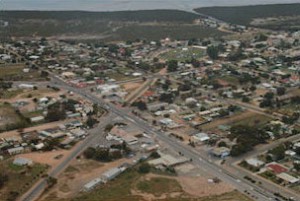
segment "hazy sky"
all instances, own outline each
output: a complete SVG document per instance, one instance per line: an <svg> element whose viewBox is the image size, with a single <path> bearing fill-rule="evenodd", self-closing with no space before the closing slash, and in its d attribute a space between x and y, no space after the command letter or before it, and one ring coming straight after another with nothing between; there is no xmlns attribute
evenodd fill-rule
<svg viewBox="0 0 300 201"><path fill-rule="evenodd" d="M260 4L283 3L300 3L300 0L0 0L0 6L2 10L78 10L101 11L130 10L149 9L174 9L191 10L192 8L210 6L237 5L249 5Z"/></svg>

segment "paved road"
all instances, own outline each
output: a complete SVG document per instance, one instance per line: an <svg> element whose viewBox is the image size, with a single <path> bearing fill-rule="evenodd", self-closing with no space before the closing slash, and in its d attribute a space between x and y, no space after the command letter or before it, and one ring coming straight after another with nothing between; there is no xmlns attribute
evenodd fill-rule
<svg viewBox="0 0 300 201"><path fill-rule="evenodd" d="M89 135L84 141L80 142L66 158L56 167L49 173L49 176L53 177L57 177L70 163L72 160L82 153L85 149L89 147L92 142L100 136L98 135L104 134L104 131L105 127L111 120L113 118L111 114L109 114L109 115L101 119L99 125L95 128L89 131ZM25 194L18 200L27 201L31 201L36 199L40 196L47 186L47 184L46 179L42 179L35 185Z"/></svg>
<svg viewBox="0 0 300 201"><path fill-rule="evenodd" d="M111 113L123 118L147 133L155 135L157 138L174 149L176 151L183 153L186 157L191 159L193 163L206 171L210 174L216 176L234 187L242 193L249 192L252 197L257 200L263 201L268 200L275 200L274 192L279 192L287 197L295 197L294 195L284 189L278 188L277 186L270 184L263 186L256 185L248 181L243 178L244 175L237 171L232 173L228 171L224 168L214 163L208 158L206 153L197 152L191 147L180 142L175 139L168 136L164 133L153 129L153 126L146 122L128 113L128 110L123 110L120 108L116 108L114 105L104 102L84 89L79 89L71 87L57 77L53 77L52 80L53 85L72 91L96 103L110 111ZM68 160L61 164L51 175L57 175L71 160L88 146L88 140L85 141L85 146L78 148L76 152L70 156L70 160ZM34 200L34 195L39 195L43 190L45 186L45 180L35 187L33 191L23 200ZM300 200L300 196L296 195L296 199Z"/></svg>
<svg viewBox="0 0 300 201"><path fill-rule="evenodd" d="M59 85L64 88L72 91L85 97L109 110L111 112L123 118L148 133L155 135L158 139L162 141L171 147L176 151L183 153L187 157L192 159L193 163L206 170L212 175L214 175L231 185L241 192L243 193L247 191L257 200L263 201L275 199L274 192L278 192L280 190L273 191L275 185L270 185L263 188L248 181L244 179L241 175L229 172L222 167L215 164L206 157L208 155L195 151L190 147L181 143L159 131L153 129L153 127L146 122L128 113L128 111L125 111L110 104L105 103L95 96L84 90L80 89L73 88L69 86L62 81L57 78L53 78L53 83ZM290 197L294 195L284 191L283 195Z"/></svg>

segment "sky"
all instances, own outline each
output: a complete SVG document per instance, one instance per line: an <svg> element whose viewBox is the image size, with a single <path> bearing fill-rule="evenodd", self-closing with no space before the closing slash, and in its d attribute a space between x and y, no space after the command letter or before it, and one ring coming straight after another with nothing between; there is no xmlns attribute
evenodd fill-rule
<svg viewBox="0 0 300 201"><path fill-rule="evenodd" d="M98 11L106 11L129 10L154 9L170 9L191 10L198 7L218 6L247 5L267 4L278 3L300 3L300 0L0 0L0 9L3 10L75 10Z"/></svg>

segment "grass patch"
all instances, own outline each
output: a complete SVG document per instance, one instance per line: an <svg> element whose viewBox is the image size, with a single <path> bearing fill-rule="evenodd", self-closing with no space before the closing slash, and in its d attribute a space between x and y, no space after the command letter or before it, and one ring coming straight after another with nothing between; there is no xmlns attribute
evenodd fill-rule
<svg viewBox="0 0 300 201"><path fill-rule="evenodd" d="M20 167L12 164L12 160L4 160L6 161L2 161L0 167L0 171L6 173L8 176L8 180L5 184L5 188L0 189L1 199L1 200L5 200L10 199L15 197L12 196L17 196L22 194L28 190L42 175L46 172L47 166L39 164L34 164L33 166L29 167ZM10 193L12 192L16 192L14 194Z"/></svg>
<svg viewBox="0 0 300 201"><path fill-rule="evenodd" d="M179 49L171 50L168 52L164 53L160 55L160 58L166 60L176 60L182 62L188 60L190 60L194 58L196 59L200 59L202 57L206 54L205 51L198 48L188 48L188 50L185 50L178 48Z"/></svg>
<svg viewBox="0 0 300 201"><path fill-rule="evenodd" d="M239 125L244 125L260 127L263 126L267 123L272 120L272 119L264 115L262 115L254 113L253 116L251 116L236 122L232 124L232 126Z"/></svg>
<svg viewBox="0 0 300 201"><path fill-rule="evenodd" d="M175 23L177 24L162 25L156 24L158 25L138 25L140 24L130 25L119 29L110 37L104 40L121 41L134 40L138 39L153 40L159 40L163 38L169 37L172 39L185 39L187 40L193 38L219 37L223 36L228 34L215 29L206 27L202 27L198 25L194 25L188 24L190 25L181 24Z"/></svg>
<svg viewBox="0 0 300 201"><path fill-rule="evenodd" d="M261 176L269 180L270 180L275 183L280 184L280 183L275 174L271 171L265 171L265 172L258 174Z"/></svg>
<svg viewBox="0 0 300 201"><path fill-rule="evenodd" d="M23 90L21 89L18 89L14 90L4 90L0 92L0 98L7 99L13 98L22 93L23 93Z"/></svg>
<svg viewBox="0 0 300 201"><path fill-rule="evenodd" d="M135 170L131 169L129 169L118 177L117 179L111 182L108 182L105 186L101 186L99 187L94 191L87 193L82 194L78 197L74 199L74 201L93 200L107 200L116 201L121 199L124 201L137 201L141 200L141 197L131 195L131 186L135 181L139 179L141 175Z"/></svg>
<svg viewBox="0 0 300 201"><path fill-rule="evenodd" d="M178 192L182 192L182 189L179 183L174 179L164 178L159 177L155 178L151 178L150 180L146 180L140 181L137 185L137 189L143 192L151 194L156 196L160 196L167 193Z"/></svg>

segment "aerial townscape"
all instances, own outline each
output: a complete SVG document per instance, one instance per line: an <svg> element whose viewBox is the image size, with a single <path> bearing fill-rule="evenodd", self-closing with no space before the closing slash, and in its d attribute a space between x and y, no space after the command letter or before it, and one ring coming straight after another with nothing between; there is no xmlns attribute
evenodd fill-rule
<svg viewBox="0 0 300 201"><path fill-rule="evenodd" d="M81 11L56 11L8 9L0 12L0 201L193 201L300 201L300 2L291 4L277 4L246 6L202 7L191 10L173 9L99 12Z"/></svg>

